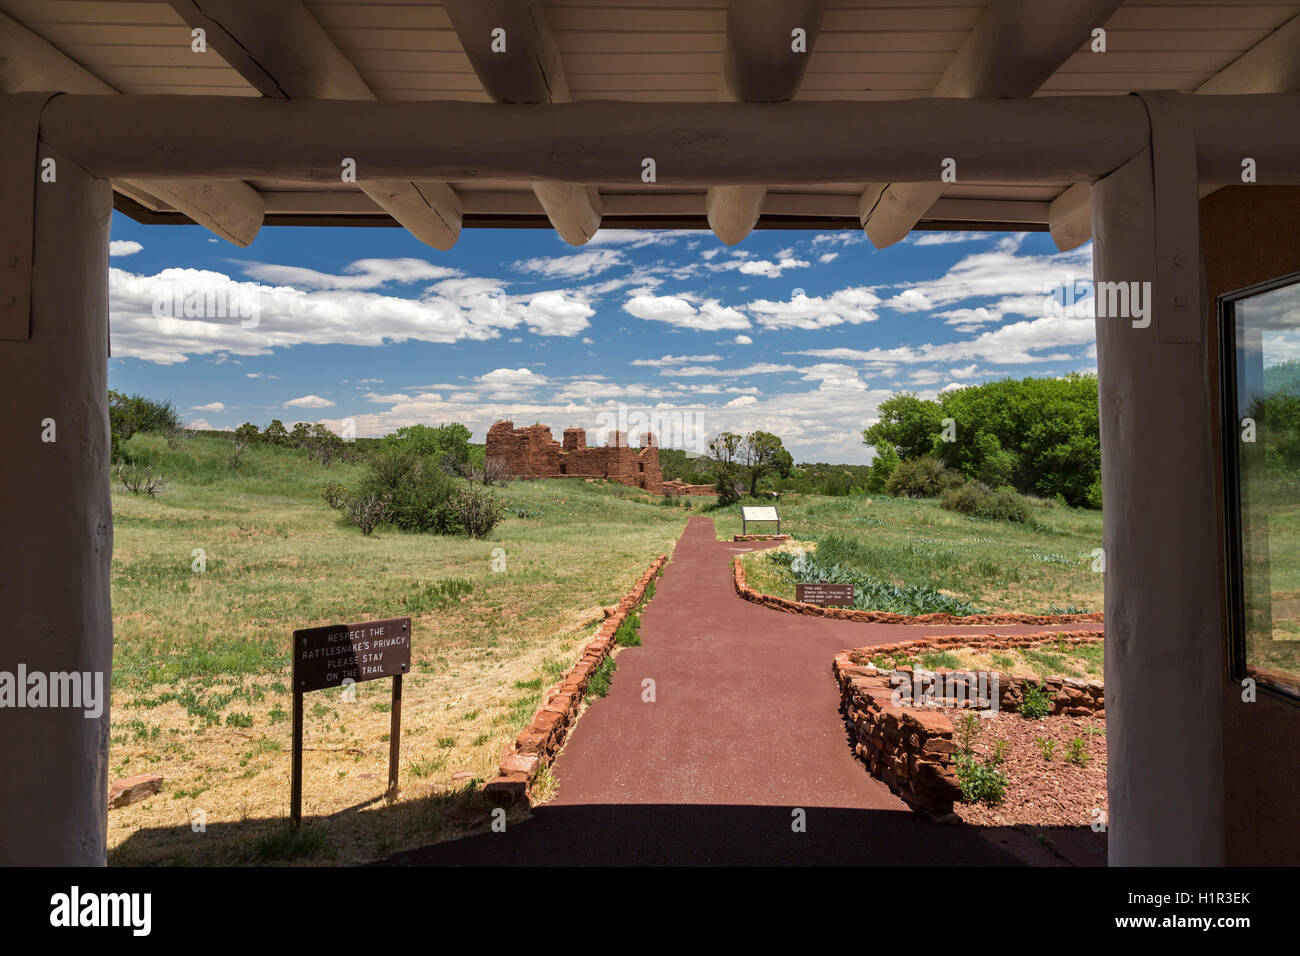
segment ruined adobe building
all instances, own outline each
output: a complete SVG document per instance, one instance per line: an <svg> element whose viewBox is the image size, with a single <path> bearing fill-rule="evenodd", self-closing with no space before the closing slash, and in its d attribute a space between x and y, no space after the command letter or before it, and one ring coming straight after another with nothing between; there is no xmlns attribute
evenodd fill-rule
<svg viewBox="0 0 1300 956"><path fill-rule="evenodd" d="M642 436L640 448L629 447L625 432L614 430L605 446L588 446L585 429L573 427L564 429L563 445L556 442L549 426L538 424L515 430L512 421L498 421L488 430L485 453L487 458L501 458L512 475L523 478L576 477L603 478L656 493L665 492L654 434L647 432Z"/></svg>

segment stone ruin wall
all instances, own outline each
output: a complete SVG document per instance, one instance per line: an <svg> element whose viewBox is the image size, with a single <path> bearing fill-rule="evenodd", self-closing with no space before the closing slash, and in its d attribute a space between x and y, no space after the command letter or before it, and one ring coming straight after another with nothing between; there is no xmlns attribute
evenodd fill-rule
<svg viewBox="0 0 1300 956"><path fill-rule="evenodd" d="M585 429L565 428L563 445L555 440L549 426L537 424L516 430L511 421L498 421L488 430L485 454L488 458L501 458L512 475L521 478L581 477L606 479L660 494L665 491L655 438L650 432L642 436L639 448L629 447L625 432L613 432L605 446L588 446Z"/></svg>

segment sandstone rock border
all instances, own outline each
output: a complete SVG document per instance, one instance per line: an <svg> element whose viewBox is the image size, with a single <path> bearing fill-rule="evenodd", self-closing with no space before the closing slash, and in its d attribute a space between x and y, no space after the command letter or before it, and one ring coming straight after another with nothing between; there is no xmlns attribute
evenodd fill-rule
<svg viewBox="0 0 1300 956"><path fill-rule="evenodd" d="M668 555L660 555L617 606L606 609L607 617L596 636L584 649L580 658L551 690L531 721L501 758L498 776L483 786L484 799L498 806L507 806L528 800L533 782L541 769L550 764L567 737L583 702L590 677L614 650L614 635L629 613L640 604L647 588L668 561Z"/></svg>

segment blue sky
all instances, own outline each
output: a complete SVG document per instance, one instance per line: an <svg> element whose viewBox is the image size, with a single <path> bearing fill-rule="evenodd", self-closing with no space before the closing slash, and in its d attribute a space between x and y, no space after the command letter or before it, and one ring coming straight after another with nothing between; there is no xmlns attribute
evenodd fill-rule
<svg viewBox="0 0 1300 956"><path fill-rule="evenodd" d="M380 435L406 424L462 421L480 441L491 422L507 417L520 426L543 421L559 436L566 426L610 424L621 405L624 422L648 422L664 444L691 447L718 431L769 430L781 435L797 460L865 463L872 453L860 440L882 400L902 389L931 398L941 390L993 379L1096 369L1093 318L1047 308L1049 290L1091 277L1091 246L1059 254L1047 234L914 232L904 243L877 252L861 232L757 231L730 249L706 231L602 231L584 248L569 247L550 230L465 229L451 252L431 250L398 228L265 228L249 248L239 249L194 226L143 226L114 213L110 270L111 388L172 400L187 420L203 427L232 427L244 421L320 421L339 430L350 420L358 435Z"/></svg>

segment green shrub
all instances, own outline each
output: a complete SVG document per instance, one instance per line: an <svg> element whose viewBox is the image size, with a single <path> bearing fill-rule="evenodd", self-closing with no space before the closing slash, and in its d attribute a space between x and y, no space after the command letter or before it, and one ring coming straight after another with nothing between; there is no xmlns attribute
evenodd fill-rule
<svg viewBox="0 0 1300 956"><path fill-rule="evenodd" d="M960 484L963 479L959 474L948 469L936 458L928 455L898 462L884 484L885 492L896 497L931 498L939 496L944 490Z"/></svg>
<svg viewBox="0 0 1300 956"><path fill-rule="evenodd" d="M980 516L981 517L1023 523L1028 520L1029 515L1027 502L1024 498L1013 490L1004 488L991 493Z"/></svg>
<svg viewBox="0 0 1300 956"><path fill-rule="evenodd" d="M1050 762L1053 758L1056 747L1056 742L1050 738L1036 737L1035 742L1044 760Z"/></svg>
<svg viewBox="0 0 1300 956"><path fill-rule="evenodd" d="M986 506L992 491L980 481L969 481L944 491L941 497L941 508L967 515L980 515Z"/></svg>
<svg viewBox="0 0 1300 956"><path fill-rule="evenodd" d="M1007 773L997 770L992 763L982 763L970 754L959 754L956 760L956 770L962 794L962 801L968 803L986 803L992 805L999 804L1003 801L1008 780Z"/></svg>
<svg viewBox="0 0 1300 956"><path fill-rule="evenodd" d="M1042 719L1053 712L1053 703L1044 685L1034 686L1026 683L1024 698L1019 710L1020 715L1025 719L1034 720Z"/></svg>
<svg viewBox="0 0 1300 956"><path fill-rule="evenodd" d="M361 482L360 495L391 496L383 517L383 522L409 532L446 534L460 532L463 526L451 502L456 483L441 466L437 456L420 456L412 451L400 448L381 450L371 455L368 469Z"/></svg>
<svg viewBox="0 0 1300 956"><path fill-rule="evenodd" d="M473 538L482 538L489 534L504 516L505 508L501 501L481 485L470 483L458 485L452 492L449 505L464 532Z"/></svg>
<svg viewBox="0 0 1300 956"><path fill-rule="evenodd" d="M1022 496L1010 489L991 490L987 485L977 481L969 481L946 489L941 495L941 505L944 509L975 517L1024 523L1029 518L1028 503Z"/></svg>
<svg viewBox="0 0 1300 956"><path fill-rule="evenodd" d="M180 415L170 401L160 401L149 399L137 394L129 395L109 389L108 398L111 446L111 458L116 460L121 452L120 445L138 432L155 432L166 433L174 431L182 427Z"/></svg>
<svg viewBox="0 0 1300 956"><path fill-rule="evenodd" d="M1067 746L1066 761L1081 768L1086 766L1091 759L1087 749L1086 741L1081 737L1073 737Z"/></svg>

